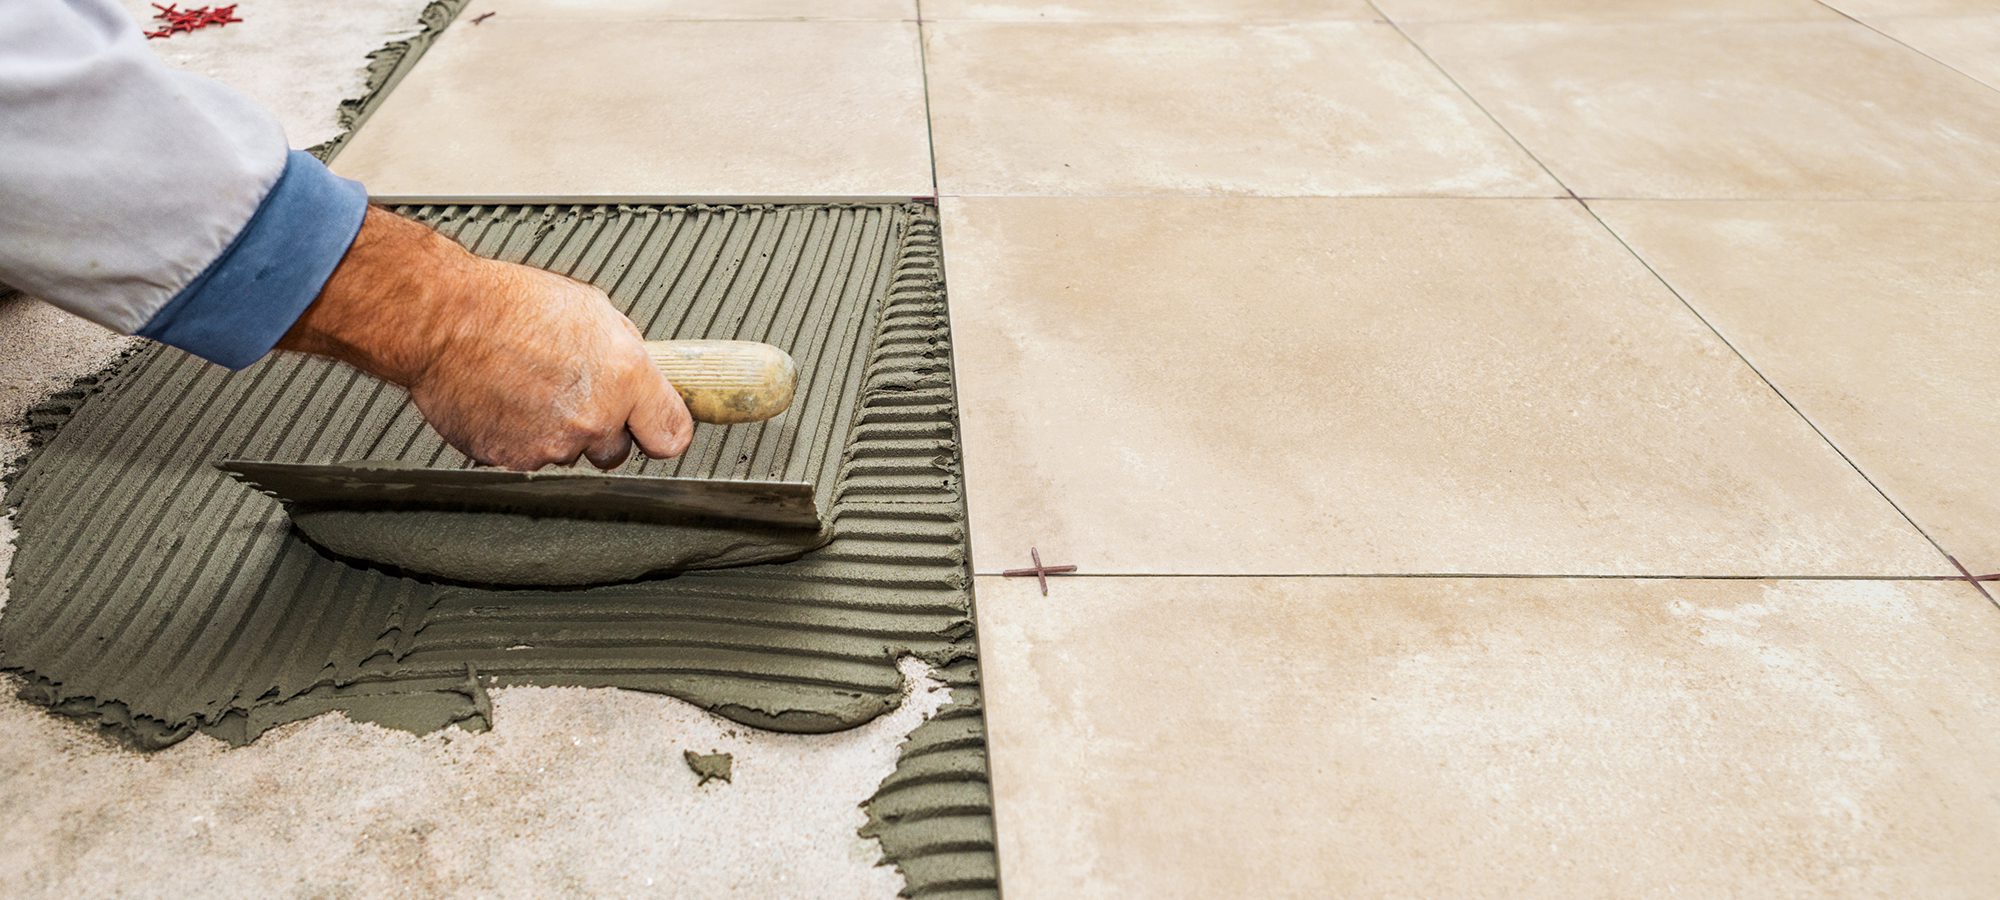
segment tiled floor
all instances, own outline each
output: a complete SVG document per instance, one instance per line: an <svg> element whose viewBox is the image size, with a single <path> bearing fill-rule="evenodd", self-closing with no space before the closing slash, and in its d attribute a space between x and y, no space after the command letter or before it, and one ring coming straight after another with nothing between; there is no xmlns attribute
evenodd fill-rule
<svg viewBox="0 0 2000 900"><path fill-rule="evenodd" d="M981 577L979 621L1003 884L1016 896L1990 895L2000 869L1988 847L2000 810L2000 607L1951 573L2000 571L2000 204L2000 7L1971 0L1463 0L920 0L502 3L483 25L456 24L336 162L383 194L439 198L940 196L977 572L1025 564L1030 547L1083 570L1041 596L1028 581Z"/></svg>
<svg viewBox="0 0 2000 900"><path fill-rule="evenodd" d="M2000 186L2000 93L1977 82L1979 30L1898 18L1912 44L1931 31L1939 62L1818 2L1721 3L1380 0L1386 22L1273 21L1273 4L1177 4L1174 21L1079 14L1077 6L929 1L922 24L960 384L1003 886L1015 896L1983 895L2000 874L1978 837L1999 825L2000 608L1955 573L1948 551L1979 572L2000 571L2000 422L1993 410L2000 209ZM1033 548L1083 573L1049 585L989 577Z"/></svg>

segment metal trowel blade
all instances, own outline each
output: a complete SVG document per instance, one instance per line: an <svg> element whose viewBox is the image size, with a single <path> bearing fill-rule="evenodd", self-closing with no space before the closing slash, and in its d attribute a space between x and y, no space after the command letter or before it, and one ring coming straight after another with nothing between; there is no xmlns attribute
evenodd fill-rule
<svg viewBox="0 0 2000 900"><path fill-rule="evenodd" d="M503 512L547 517L600 518L669 523L695 518L735 520L782 527L817 528L822 524L811 484L803 482L738 481L622 475L570 470L523 472L500 469L437 469L374 463L307 464L229 459L215 464L236 479L289 505L358 509L438 508L477 512Z"/></svg>

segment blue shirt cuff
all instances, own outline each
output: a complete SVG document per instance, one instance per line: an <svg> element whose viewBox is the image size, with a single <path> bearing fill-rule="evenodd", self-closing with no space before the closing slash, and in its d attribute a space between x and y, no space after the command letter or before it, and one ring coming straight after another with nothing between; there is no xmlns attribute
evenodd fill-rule
<svg viewBox="0 0 2000 900"><path fill-rule="evenodd" d="M357 235L367 208L367 192L360 183L335 176L312 155L293 149L281 175L248 222L222 254L153 316L138 334L232 369L243 369L269 352L315 299Z"/></svg>

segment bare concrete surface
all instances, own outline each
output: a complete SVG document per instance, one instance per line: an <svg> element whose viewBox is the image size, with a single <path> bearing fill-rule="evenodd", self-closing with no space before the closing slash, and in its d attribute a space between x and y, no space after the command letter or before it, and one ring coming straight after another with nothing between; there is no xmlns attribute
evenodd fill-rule
<svg viewBox="0 0 2000 900"><path fill-rule="evenodd" d="M336 137L341 133L336 113L341 101L364 94L366 55L392 41L406 38L419 31L418 18L429 0L342 0L337 6L300 0L236 0L236 13L244 22L149 41L151 48L171 65L216 79L255 100L279 119L293 148L308 148ZM148 0L120 0L129 13L143 24L156 12Z"/></svg>
<svg viewBox="0 0 2000 900"><path fill-rule="evenodd" d="M75 378L95 372L109 364L121 351L137 342L21 294L0 298L0 417L9 427L0 428L0 465L10 466L28 445L17 426L20 415L45 397L72 384ZM12 546L10 537L0 548L0 565L4 565ZM4 603L4 591L0 591L0 603Z"/></svg>
<svg viewBox="0 0 2000 900"><path fill-rule="evenodd" d="M0 681L0 897L217 896L563 895L888 897L903 881L856 832L865 819L858 807L893 769L901 741L949 699L920 663L904 661L914 690L896 710L859 729L830 735L796 736L752 731L670 698L613 690L518 688L493 692L495 730L474 735L456 729L421 737L327 715L281 728L241 750L201 736L156 754L136 754L13 696L13 679ZM168 62L221 79L265 104L281 121L293 146L308 147L337 135L337 102L361 91L366 53L413 30L426 0L349 0L337 5L239 0L244 23L151 42ZM109 363L131 341L25 297L0 300L0 470L11 467L27 445L17 420L30 405ZM734 782L701 786L682 760L683 750L734 754ZM10 520L0 519L0 572L11 562L14 535ZM126 0L137 18L151 14L148 3Z"/></svg>
<svg viewBox="0 0 2000 900"><path fill-rule="evenodd" d="M455 728L421 737L328 715L286 726L239 750L202 735L147 756L116 748L82 727L15 700L0 704L0 853L0 895L16 898L182 894L209 896L620 896L891 897L903 884L893 867L874 867L878 849L855 834L865 818L858 806L893 767L901 738L944 704L948 694L919 663L905 662L915 690L897 710L858 729L826 735L780 735L743 728L670 698L615 690L517 688L494 691L496 730L472 735ZM702 784L682 759L688 751L732 753L732 781Z"/></svg>

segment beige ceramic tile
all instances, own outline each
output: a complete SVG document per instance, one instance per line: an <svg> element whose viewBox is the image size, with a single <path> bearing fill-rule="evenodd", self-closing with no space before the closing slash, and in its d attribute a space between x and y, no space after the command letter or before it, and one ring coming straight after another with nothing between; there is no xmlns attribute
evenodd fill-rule
<svg viewBox="0 0 2000 900"><path fill-rule="evenodd" d="M1072 22L1159 21L1268 22L1334 20L1368 20L1381 18L1367 0L923 0L922 7L925 20L970 19L974 20Z"/></svg>
<svg viewBox="0 0 2000 900"><path fill-rule="evenodd" d="M648 20L787 19L839 20L844 19L875 20L914 19L917 13L916 0L484 0L462 15L460 24L468 24L471 18L485 12L495 12L496 18L620 21Z"/></svg>
<svg viewBox="0 0 2000 900"><path fill-rule="evenodd" d="M1515 25L1411 25L1410 34L1567 185L1583 196L1641 198L2000 198L2000 95L1858 24L1793 22L1745 24Z"/></svg>
<svg viewBox="0 0 2000 900"><path fill-rule="evenodd" d="M1928 55L1994 88L2000 88L2000 14L1980 16L1870 19L1868 24Z"/></svg>
<svg viewBox="0 0 2000 900"><path fill-rule="evenodd" d="M1825 0L1829 6L1856 17L1877 17L1923 15L1970 15L2000 13L2000 0Z"/></svg>
<svg viewBox="0 0 2000 900"><path fill-rule="evenodd" d="M1061 581L1047 600L1022 581L979 581L979 629L1001 868L1010 898L1312 896L1369 897L1986 897L2000 877L1990 838L2000 827L2000 654L2000 612L1959 583L1086 578Z"/></svg>
<svg viewBox="0 0 2000 900"><path fill-rule="evenodd" d="M1374 0L1384 14L1398 22L1571 21L1753 20L1836 19L1840 16L1816 0Z"/></svg>
<svg viewBox="0 0 2000 900"><path fill-rule="evenodd" d="M1574 201L1161 198L967 198L942 207L975 563L982 574L1025 563L1029 548L1097 574L1430 573L1691 574L1949 574L1941 556Z"/></svg>
<svg viewBox="0 0 2000 900"><path fill-rule="evenodd" d="M1988 204L1878 203L1599 202L1593 204L1617 232L1948 551L1983 574L2000 570L2000 355L1993 352L2000 329L2000 206Z"/></svg>
<svg viewBox="0 0 2000 900"><path fill-rule="evenodd" d="M913 22L571 22L494 19L477 27L454 27L445 34L334 161L335 171L364 182L377 196L483 198L603 198L785 196L916 196L932 194L919 49Z"/></svg>
<svg viewBox="0 0 2000 900"><path fill-rule="evenodd" d="M1264 195L1559 195L1555 184L1387 23L1328 23L1280 26L1152 25L1058 25L949 22L925 25L931 110L941 189L951 194L1049 194L1210 193Z"/></svg>

